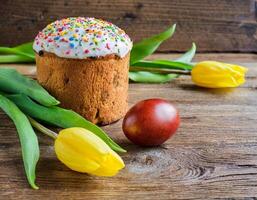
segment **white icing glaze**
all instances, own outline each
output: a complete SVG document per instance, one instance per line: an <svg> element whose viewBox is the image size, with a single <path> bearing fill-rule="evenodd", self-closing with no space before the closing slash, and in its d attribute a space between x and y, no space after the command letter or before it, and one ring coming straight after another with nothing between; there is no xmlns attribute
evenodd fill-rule
<svg viewBox="0 0 257 200"><path fill-rule="evenodd" d="M113 24L99 19L91 18L76 17L72 17L66 19L58 20L50 24L41 31L36 37L33 45L33 49L38 53L41 51L51 52L60 57L69 58L82 59L90 57L98 57L113 54L123 57L131 50L132 46L132 42L129 37L124 31Z"/></svg>

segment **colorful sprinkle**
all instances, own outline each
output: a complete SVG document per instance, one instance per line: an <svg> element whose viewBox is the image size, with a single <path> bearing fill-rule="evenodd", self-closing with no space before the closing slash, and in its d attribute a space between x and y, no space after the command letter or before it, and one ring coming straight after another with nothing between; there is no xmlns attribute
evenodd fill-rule
<svg viewBox="0 0 257 200"><path fill-rule="evenodd" d="M82 37L82 38L84 42L88 42L88 38L85 36Z"/></svg>
<svg viewBox="0 0 257 200"><path fill-rule="evenodd" d="M69 47L70 45L70 49L71 47L73 49L75 45L72 43L70 43Z"/></svg>
<svg viewBox="0 0 257 200"><path fill-rule="evenodd" d="M35 40L33 47L36 52L42 50L56 54L57 56L69 58L77 58L81 59L89 57L96 57L103 56L111 54L115 54L123 58L132 48L132 43L130 39L123 30L119 28L111 23L104 21L100 19L91 18L75 17L70 17L62 20L58 20L50 24L38 34Z"/></svg>
<svg viewBox="0 0 257 200"><path fill-rule="evenodd" d="M110 50L110 47L108 43L106 43L106 48Z"/></svg>

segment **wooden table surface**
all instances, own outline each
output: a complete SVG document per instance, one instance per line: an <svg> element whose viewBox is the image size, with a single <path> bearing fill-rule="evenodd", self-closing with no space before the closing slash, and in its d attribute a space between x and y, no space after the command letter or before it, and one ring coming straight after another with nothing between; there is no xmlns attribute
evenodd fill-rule
<svg viewBox="0 0 257 200"><path fill-rule="evenodd" d="M41 155L37 170L37 184L41 187L37 191L30 189L25 178L19 142L14 125L4 113L0 111L0 199L119 199L195 199L218 198L230 198L257 197L257 62L257 55L251 54L199 54L195 60L212 59L237 63L242 63L250 69L247 75L247 82L241 87L234 89L223 90L205 89L194 86L189 77L183 76L168 84L130 84L129 95L129 104L132 105L141 100L155 97L167 99L176 104L180 111L181 119L181 125L176 135L161 147L153 148L141 148L130 143L123 134L121 128L121 121L108 126L103 127L117 142L126 148L129 152L122 155L127 167L116 176L111 178L100 178L77 173L70 170L58 161L54 154L52 140L38 133L40 144ZM35 75L35 67L27 65L7 65L10 67L14 67L26 74ZM152 57L173 58L174 54L153 55Z"/></svg>

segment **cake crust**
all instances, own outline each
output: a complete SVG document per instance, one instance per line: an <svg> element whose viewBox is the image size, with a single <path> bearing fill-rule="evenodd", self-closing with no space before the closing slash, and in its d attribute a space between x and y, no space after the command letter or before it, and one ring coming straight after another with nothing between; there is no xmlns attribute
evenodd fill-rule
<svg viewBox="0 0 257 200"><path fill-rule="evenodd" d="M130 57L129 53L123 58L113 54L96 58L77 59L63 58L59 57L54 54L46 52L41 52L40 55L36 53L37 77L39 83L61 102L61 106L68 109L71 109L80 114L88 120L96 124L109 124L122 118L125 114L127 110L128 88L129 59Z"/></svg>

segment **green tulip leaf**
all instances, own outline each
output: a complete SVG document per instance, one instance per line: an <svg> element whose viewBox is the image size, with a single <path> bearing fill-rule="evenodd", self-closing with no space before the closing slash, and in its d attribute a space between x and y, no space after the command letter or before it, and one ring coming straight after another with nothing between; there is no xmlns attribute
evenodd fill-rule
<svg viewBox="0 0 257 200"><path fill-rule="evenodd" d="M27 56L21 55L0 55L0 64L3 63L34 63L35 61L36 60Z"/></svg>
<svg viewBox="0 0 257 200"><path fill-rule="evenodd" d="M171 37L175 31L176 27L176 24L174 24L174 25L165 31L157 35L155 35L149 38L145 39L140 42L133 45L130 56L130 63L131 65L141 60L147 56L152 54L160 45L161 43Z"/></svg>
<svg viewBox="0 0 257 200"><path fill-rule="evenodd" d="M57 100L46 91L37 81L22 75L15 70L16 69L6 68L0 68L0 90L3 91L10 93L21 93L25 94L29 96L33 99L45 106L50 106L59 104L59 101Z"/></svg>
<svg viewBox="0 0 257 200"><path fill-rule="evenodd" d="M140 71L138 72L129 72L129 76L130 80L135 81L133 82L144 83L165 83L170 81L178 77L180 75L174 74L163 74L148 72L144 71Z"/></svg>
<svg viewBox="0 0 257 200"><path fill-rule="evenodd" d="M133 64L132 66L141 67L157 68L164 69L170 69L187 70L191 70L193 66L194 65L182 62L166 60L156 60L150 61L142 60Z"/></svg>
<svg viewBox="0 0 257 200"><path fill-rule="evenodd" d="M193 43L191 49L190 48L187 52L177 59L174 61L181 62L182 62L190 64L192 60L195 55L196 51L196 47L195 43Z"/></svg>
<svg viewBox="0 0 257 200"><path fill-rule="evenodd" d="M32 59L35 59L35 54L32 46L33 44L33 42L28 42L30 43L25 43L15 47L0 47L0 54L9 54L20 55L25 56Z"/></svg>
<svg viewBox="0 0 257 200"><path fill-rule="evenodd" d="M184 54L179 58L174 61L166 60L160 60L148 61L142 60L134 63L132 66L143 67L155 68L164 69L173 69L189 71L192 69L193 65L190 63L194 56L196 51L196 47L195 43L193 43L191 49L190 49ZM155 73L144 71L139 71L137 72L130 72L129 75L130 80L141 83L163 83L168 82L180 76L176 74L163 74Z"/></svg>
<svg viewBox="0 0 257 200"><path fill-rule="evenodd" d="M27 179L29 183L33 189L38 189L38 188L35 183L36 174L35 176L36 165L38 161L39 157L39 147L37 137L28 119L12 101L0 94L0 107L13 121L15 125L20 139L22 154L24 166L27 178Z"/></svg>
<svg viewBox="0 0 257 200"><path fill-rule="evenodd" d="M46 107L36 103L36 102L32 101L29 97L23 94L15 94L11 95L4 95L7 97L15 103L24 113L33 118L40 120L49 124L64 128L76 127L80 127L85 128L92 132L102 139L104 141L114 150L118 152L126 152L126 151L113 141L101 128L90 122L75 112L71 110L64 109L56 106Z"/></svg>

